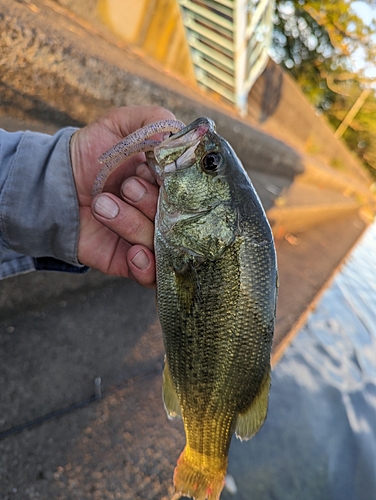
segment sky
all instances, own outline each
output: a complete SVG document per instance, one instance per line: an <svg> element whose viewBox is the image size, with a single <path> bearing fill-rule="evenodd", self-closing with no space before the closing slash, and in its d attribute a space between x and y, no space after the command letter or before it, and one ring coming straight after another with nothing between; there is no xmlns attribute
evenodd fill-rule
<svg viewBox="0 0 376 500"><path fill-rule="evenodd" d="M376 19L376 7L371 7L364 2L360 1L351 1L351 7L354 12L366 23L373 19ZM359 52L352 57L354 66L356 70L364 69L365 75L369 78L376 78L376 60L374 65L370 66L366 66L362 57L362 54ZM376 32L374 36L374 42L376 46Z"/></svg>

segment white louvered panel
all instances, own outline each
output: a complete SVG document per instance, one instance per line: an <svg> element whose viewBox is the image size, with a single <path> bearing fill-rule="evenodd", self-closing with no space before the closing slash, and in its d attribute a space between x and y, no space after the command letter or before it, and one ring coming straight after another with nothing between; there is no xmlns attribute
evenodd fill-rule
<svg viewBox="0 0 376 500"><path fill-rule="evenodd" d="M180 5L185 8L189 9L190 13L192 13L208 20L213 24L215 24L231 32L232 32L233 28L233 23L229 19L214 12L210 9L196 4L189 0L180 0Z"/></svg>
<svg viewBox="0 0 376 500"><path fill-rule="evenodd" d="M222 85L220 84L216 81L212 79L207 75L203 74L201 81L201 84L205 87L221 95L227 100L236 105L235 94Z"/></svg>
<svg viewBox="0 0 376 500"><path fill-rule="evenodd" d="M187 17L184 24L188 29L193 31L204 38L214 41L218 45L228 50L232 51L234 47L233 42L229 40L222 35L207 28L198 23L193 17Z"/></svg>
<svg viewBox="0 0 376 500"><path fill-rule="evenodd" d="M206 43L207 44L203 43L197 38L192 37L190 41L190 46L194 49L193 53L199 52L201 54L214 61L219 65L231 72L234 72L234 65L233 58L229 55L214 49Z"/></svg>
<svg viewBox="0 0 376 500"><path fill-rule="evenodd" d="M236 105L240 112L245 112L248 93L254 83L266 66L272 33L272 16L274 8L274 0L178 0L180 5L187 34L187 40L190 47L197 80L201 87L212 90Z"/></svg>
<svg viewBox="0 0 376 500"><path fill-rule="evenodd" d="M228 86L232 88L234 87L234 76L230 75L229 73L222 70L213 64L198 56L196 56L193 61L195 65L196 65L205 72L205 73L215 77L218 81L222 82Z"/></svg>

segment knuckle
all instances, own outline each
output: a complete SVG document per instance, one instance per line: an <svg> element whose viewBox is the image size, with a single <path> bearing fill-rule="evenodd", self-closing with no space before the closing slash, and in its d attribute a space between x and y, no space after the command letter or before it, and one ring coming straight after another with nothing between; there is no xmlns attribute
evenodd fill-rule
<svg viewBox="0 0 376 500"><path fill-rule="evenodd" d="M143 217L139 216L125 216L124 221L125 231L128 238L133 241L137 240L141 238L144 239L145 235L147 231L147 224Z"/></svg>
<svg viewBox="0 0 376 500"><path fill-rule="evenodd" d="M153 109L152 113L154 114L152 115L162 116L165 118L174 118L174 116L172 112L165 108L161 106L156 105L151 109Z"/></svg>

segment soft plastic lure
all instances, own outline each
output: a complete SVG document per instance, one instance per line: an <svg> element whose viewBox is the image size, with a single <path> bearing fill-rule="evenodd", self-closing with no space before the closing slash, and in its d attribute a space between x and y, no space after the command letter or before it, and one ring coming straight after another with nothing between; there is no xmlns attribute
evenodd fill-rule
<svg viewBox="0 0 376 500"><path fill-rule="evenodd" d="M99 158L99 162L104 164L98 174L94 184L92 193L93 197L101 193L108 178L126 159L138 153L152 151L161 141L147 140L152 136L159 133L176 133L184 128L185 124L178 120L163 120L151 123L134 132L126 137L107 151Z"/></svg>

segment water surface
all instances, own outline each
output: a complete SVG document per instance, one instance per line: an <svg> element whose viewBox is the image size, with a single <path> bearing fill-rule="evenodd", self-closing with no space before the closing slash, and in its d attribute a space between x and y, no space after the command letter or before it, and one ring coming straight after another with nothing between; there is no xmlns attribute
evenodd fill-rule
<svg viewBox="0 0 376 500"><path fill-rule="evenodd" d="M233 441L230 453L229 472L234 478L239 491L233 495L223 493L223 499L263 500L376 500L376 223L367 231L347 262L323 295L318 305L274 371L268 418L260 432L250 442Z"/></svg>

